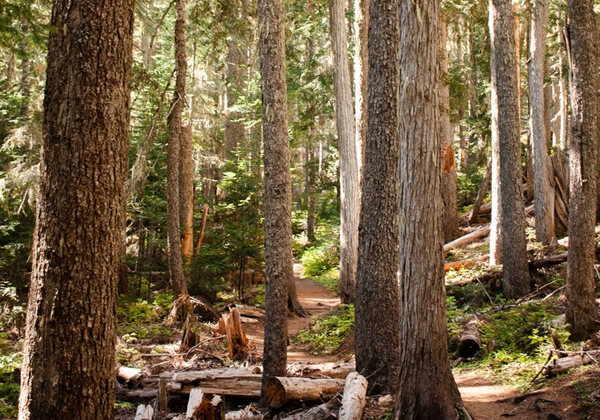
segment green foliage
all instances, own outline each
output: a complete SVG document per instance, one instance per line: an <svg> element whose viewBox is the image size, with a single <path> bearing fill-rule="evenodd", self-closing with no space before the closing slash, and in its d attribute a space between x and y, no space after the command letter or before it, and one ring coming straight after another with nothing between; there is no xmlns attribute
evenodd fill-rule
<svg viewBox="0 0 600 420"><path fill-rule="evenodd" d="M311 323L308 329L300 331L297 338L301 343L309 345L311 353L316 354L322 353L327 354L332 353L338 350L343 341L354 331L354 305L341 305L337 310L330 314L327 318L321 319L314 319Z"/></svg>
<svg viewBox="0 0 600 420"><path fill-rule="evenodd" d="M302 264L304 268L304 275L308 277L320 276L339 265L339 225L332 223L327 223L323 222L318 228L316 233L317 241L315 245L306 249L301 258Z"/></svg>
<svg viewBox="0 0 600 420"><path fill-rule="evenodd" d="M119 300L118 311L118 317L120 322L126 322L132 324L145 323L158 321L168 315L173 304L173 298L171 294L160 293L155 296L151 304L148 301L139 299L131 301L127 296L121 296Z"/></svg>
<svg viewBox="0 0 600 420"><path fill-rule="evenodd" d="M20 368L21 361L21 357L19 353L13 353L8 355L0 355L0 418L15 418L17 414L18 396L19 398L20 387L14 374L15 370L16 369ZM2 340L1 335L0 340Z"/></svg>
<svg viewBox="0 0 600 420"><path fill-rule="evenodd" d="M314 281L327 289L331 293L336 296L339 294L339 267L334 267L329 269L320 275L312 277Z"/></svg>
<svg viewBox="0 0 600 420"><path fill-rule="evenodd" d="M463 173L457 173L457 198L459 213L465 213L471 209L472 205L476 198L482 182L485 169L484 167L469 176Z"/></svg>

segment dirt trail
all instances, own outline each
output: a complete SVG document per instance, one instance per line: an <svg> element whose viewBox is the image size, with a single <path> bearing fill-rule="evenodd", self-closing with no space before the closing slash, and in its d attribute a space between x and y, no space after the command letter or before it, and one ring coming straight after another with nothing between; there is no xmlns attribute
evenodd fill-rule
<svg viewBox="0 0 600 420"><path fill-rule="evenodd" d="M300 263L294 263L294 276L299 300L306 310L310 312L311 316L306 318L301 318L297 316L288 317L288 335L292 337L298 334L299 331L308 327L312 317L322 317L331 312L339 306L340 300L323 287L310 279L301 279L303 267ZM310 354L304 346L294 345L288 347L288 363L300 362L311 363L318 363L337 360L335 356L317 356ZM251 342L255 344L258 351L262 352L264 341L264 322L256 324L245 324L244 329Z"/></svg>
<svg viewBox="0 0 600 420"><path fill-rule="evenodd" d="M553 384L541 394L529 397L517 403L514 402L514 398L522 395L517 389L492 382L476 371L464 372L454 374L466 408L475 420L499 420L507 418L518 420L558 419L567 420L591 419L596 417L587 415L578 409L577 399L566 377L563 384ZM293 338L299 331L308 327L312 317L324 317L339 306L340 300L324 288L310 279L302 279L302 266L298 262L294 266L294 274L299 301L313 316L306 318L294 316L288 318L288 334ZM293 344L288 347L288 362L318 363L339 361L341 355L314 355L309 352L307 347L299 344ZM244 324L244 329L248 337L255 344L257 352L262 353L264 329L264 324L261 322L256 324Z"/></svg>

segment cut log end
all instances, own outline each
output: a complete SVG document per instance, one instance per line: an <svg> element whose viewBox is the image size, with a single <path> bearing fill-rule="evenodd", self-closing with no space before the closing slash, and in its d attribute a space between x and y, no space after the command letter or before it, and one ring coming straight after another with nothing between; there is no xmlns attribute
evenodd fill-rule
<svg viewBox="0 0 600 420"><path fill-rule="evenodd" d="M270 407L276 408L280 408L285 405L286 397L286 393L285 388L281 382L275 377L268 379L264 386L264 394L266 398L267 402Z"/></svg>

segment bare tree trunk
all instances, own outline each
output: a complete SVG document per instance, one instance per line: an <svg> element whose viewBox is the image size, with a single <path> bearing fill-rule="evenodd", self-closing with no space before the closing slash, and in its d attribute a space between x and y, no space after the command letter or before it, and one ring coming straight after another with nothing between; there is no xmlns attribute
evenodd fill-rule
<svg viewBox="0 0 600 420"><path fill-rule="evenodd" d="M546 246L556 247L556 238L554 224L554 189L552 183L553 178L550 172L547 140L548 136L545 111L544 68L546 46L546 27L548 23L548 5L547 0L536 0L533 5L531 21L529 72L530 116L530 125L533 148L535 207L535 217L536 239Z"/></svg>
<svg viewBox="0 0 600 420"><path fill-rule="evenodd" d="M340 231L340 298L343 303L351 303L355 301L356 287L356 274L358 254L358 229L360 205L360 189L359 167L356 144L354 137L354 120L352 108L352 95L349 65L345 14L346 2L342 0L329 0L330 19L334 69L334 84L336 116L340 161L341 226Z"/></svg>
<svg viewBox="0 0 600 420"><path fill-rule="evenodd" d="M243 74L245 62L246 61L243 53L240 49L237 40L235 36L227 40L228 52L226 67L227 79L227 117L225 127L225 136L224 140L225 154L225 158L229 160L234 159L234 154L239 146L245 144L245 128L243 122L238 121L242 114L234 109L237 101L237 92L242 92L244 88L244 81Z"/></svg>
<svg viewBox="0 0 600 420"><path fill-rule="evenodd" d="M109 1L100 3L56 0L53 4L51 26L62 29L50 33L49 37L39 192L33 250L33 257L18 419L71 420L113 419L117 286L124 215L124 185L127 175L129 131L129 88L132 60L133 21L134 1Z"/></svg>
<svg viewBox="0 0 600 420"><path fill-rule="evenodd" d="M180 145L180 164L179 185L180 207L181 243L181 248L182 258L185 265L191 264L193 253L193 229L194 207L194 165L192 157L193 151L192 122L188 120L183 122L181 126Z"/></svg>
<svg viewBox="0 0 600 420"><path fill-rule="evenodd" d="M30 64L29 61L29 43L28 38L29 30L29 26L26 20L23 20L21 27L22 33L21 47L22 57L21 90L22 99L21 110L22 118L27 119L29 111L30 92L29 69Z"/></svg>
<svg viewBox="0 0 600 420"><path fill-rule="evenodd" d="M492 182L500 182L500 188L493 186L493 193L500 191L503 270L503 293L507 298L512 299L525 295L530 289L527 261L525 229L525 216L522 189L520 134L520 119L517 112L519 99L516 73L515 69L516 61L514 36L513 13L510 0L490 0L489 23L492 47L492 141L496 159L492 169L501 172L492 175ZM497 223L496 217L493 213L492 220ZM490 260L493 254L490 245Z"/></svg>
<svg viewBox="0 0 600 420"><path fill-rule="evenodd" d="M400 371L397 396L392 418L396 420L401 419L441 420L458 418L458 409L462 407L462 401L449 366L447 342L443 260L443 240L441 186L439 111L438 89L439 85L439 31L438 22L439 4L437 0L424 0L417 3L404 1L400 3L400 81L399 143L400 147L399 190L400 321Z"/></svg>
<svg viewBox="0 0 600 420"><path fill-rule="evenodd" d="M365 156L367 128L368 104L368 72L369 66L368 41L370 0L354 0L354 41L355 45L354 60L354 83L355 135L357 155L357 159L360 169L359 177L362 176L362 169L364 164Z"/></svg>
<svg viewBox="0 0 600 420"><path fill-rule="evenodd" d="M398 0L383 0L372 3L370 20L372 24L369 29L369 85L367 138L363 184L359 241L359 257L357 280L355 342L357 371L368 378L370 391L377 393L388 392L394 394L397 389L399 366L398 284L397 280L398 262L398 205L397 184L398 162L398 133L399 27L398 15L389 11L398 11Z"/></svg>
<svg viewBox="0 0 600 420"><path fill-rule="evenodd" d="M567 321L571 326L572 337L577 340L583 340L597 329L597 313L594 272L594 230L596 206L596 179L598 131L598 83L596 51L597 45L596 23L592 0L569 0L569 32L572 118L571 139L569 150L570 182L569 215L569 242L566 297L568 301L566 315Z"/></svg>
<svg viewBox="0 0 600 420"><path fill-rule="evenodd" d="M258 5L260 64L263 103L262 108L263 121L265 204L265 253L266 305L263 366L264 370L261 394L264 399L264 388L268 379L277 376L285 376L287 357L287 328L286 305L288 297L289 282L293 281L291 215L292 199L291 195L290 154L287 132L287 110L284 37L284 6L282 0L259 0Z"/></svg>
<svg viewBox="0 0 600 420"><path fill-rule="evenodd" d="M180 194L179 190L180 176L180 162L182 113L185 101L185 85L187 66L185 47L185 29L186 25L185 0L176 0L175 53L177 73L175 88L168 120L168 126L169 134L167 156L167 230L169 254L169 271L175 300L183 305L176 309L184 321L187 317L187 311L189 307L184 299L188 295L186 281L184 276L182 260L180 232L181 227L180 220Z"/></svg>
<svg viewBox="0 0 600 420"><path fill-rule="evenodd" d="M449 87L445 76L440 83L440 112L441 116L440 133L442 148L442 185L443 213L444 242L449 242L458 236L459 232L459 223L457 197L457 182L454 150L453 141L453 132L450 120L450 108ZM447 30L445 18L442 13L440 16L440 69L443 74L448 74L447 41Z"/></svg>

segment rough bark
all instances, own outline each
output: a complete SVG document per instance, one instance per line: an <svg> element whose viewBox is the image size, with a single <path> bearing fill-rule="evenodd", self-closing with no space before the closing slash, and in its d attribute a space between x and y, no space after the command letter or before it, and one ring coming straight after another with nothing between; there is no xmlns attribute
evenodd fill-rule
<svg viewBox="0 0 600 420"><path fill-rule="evenodd" d="M124 211L124 185L127 173L129 130L129 84L132 61L133 1L111 0L102 3L56 0L53 4L51 25L61 29L50 33L48 51L39 194L37 204L36 230L34 236L32 271L19 405L19 419L108 419L113 417L117 282Z"/></svg>
<svg viewBox="0 0 600 420"><path fill-rule="evenodd" d="M369 63L368 44L370 4L370 0L354 0L354 77L355 138L356 142L357 158L360 169L361 180L365 157L367 129L368 105L368 73Z"/></svg>
<svg viewBox="0 0 600 420"><path fill-rule="evenodd" d="M260 66L262 89L262 107L264 156L265 262L266 294L265 317L264 348L263 364L264 368L262 391L264 397L264 384L272 377L285 375L287 356L287 329L286 306L289 284L293 279L291 216L292 199L291 195L290 154L287 132L287 103L286 92L284 36L284 8L282 0L258 0Z"/></svg>
<svg viewBox="0 0 600 420"><path fill-rule="evenodd" d="M180 154L181 148L180 144L182 116L185 99L185 85L187 66L185 47L185 30L186 25L185 0L176 0L175 53L177 75L168 121L167 178L167 227L169 272L176 304L182 304L177 309L184 321L187 317L187 306L184 297L188 295L186 281L184 276L181 249L180 226Z"/></svg>
<svg viewBox="0 0 600 420"><path fill-rule="evenodd" d="M448 72L447 41L447 30L445 18L442 13L440 16L440 70L442 74L440 85L440 113L441 117L440 128L440 134L442 146L442 188L443 210L444 241L448 242L458 236L459 232L459 222L457 198L457 181L453 140L453 132L450 120L450 104L449 87L446 76Z"/></svg>
<svg viewBox="0 0 600 420"><path fill-rule="evenodd" d="M443 243L441 185L441 145L439 137L439 104L438 96L439 76L438 57L439 51L438 0L425 0L418 3L402 1L400 5L400 53L399 142L400 146L399 191L400 321L400 367L398 391L392 419L456 419L462 402L450 369L447 350L446 311L442 247Z"/></svg>
<svg viewBox="0 0 600 420"><path fill-rule="evenodd" d="M397 276L398 218L397 177L399 152L398 147L398 46L399 39L398 14L389 12L398 10L398 0L372 2L370 20L372 24L369 29L369 84L367 141L365 157L359 242L359 260L357 276L355 343L357 370L369 380L369 386L372 392L395 392L398 378L398 289Z"/></svg>
<svg viewBox="0 0 600 420"><path fill-rule="evenodd" d="M596 329L597 308L595 302L594 257L594 229L596 213L596 177L598 130L598 83L596 49L596 23L592 0L570 0L569 5L569 30L572 120L569 153L570 181L569 214L569 254L567 274L567 289L566 293L568 304L566 314L567 322L571 325L572 338L583 339Z"/></svg>
<svg viewBox="0 0 600 420"><path fill-rule="evenodd" d="M228 51L226 67L227 87L227 116L225 124L224 140L225 158L229 160L234 159L237 148L245 143L245 128L243 122L239 121L241 114L235 107L237 100L238 92L243 92L244 88L244 73L246 61L243 53L240 49L235 35L227 40Z"/></svg>
<svg viewBox="0 0 600 420"><path fill-rule="evenodd" d="M346 1L340 0L329 0L330 21L333 56L335 104L340 167L340 201L341 215L340 238L340 296L342 303L353 303L356 295L356 275L358 255L358 231L360 204L360 189L359 168L356 145L354 135L354 123L351 82L348 57L347 26L345 17Z"/></svg>
<svg viewBox="0 0 600 420"><path fill-rule="evenodd" d="M183 122L181 127L180 144L180 164L179 185L180 207L181 241L181 250L183 262L187 265L191 264L191 260L193 255L193 227L194 205L194 165L192 157L193 151L192 125L189 120Z"/></svg>
<svg viewBox="0 0 600 420"><path fill-rule="evenodd" d="M529 74L530 118L531 137L533 145L534 185L535 223L536 237L538 241L547 246L556 246L556 238L554 224L554 189L552 183L553 177L550 172L547 139L550 134L547 130L545 112L544 68L546 48L546 27L548 23L548 0L536 0L532 5L530 47Z"/></svg>
<svg viewBox="0 0 600 420"><path fill-rule="evenodd" d="M309 130L308 137L309 135L308 143L306 147L306 164L305 173L306 177L305 184L305 188L307 200L307 211L306 228L307 238L310 244L316 240L315 232L316 228L316 186L317 180L315 155L314 151L315 131L314 127Z"/></svg>
<svg viewBox="0 0 600 420"><path fill-rule="evenodd" d="M493 194L500 194L500 208L493 205L491 243L495 234L494 227L498 221L494 212L500 210L501 215L500 219L502 239L503 279L503 294L510 300L527 294L530 288L526 248L524 203L522 197L522 181L521 162L519 100L515 66L517 62L515 51L513 13L510 0L490 0L489 24L492 49L492 94L492 151L493 155L492 176ZM490 245L490 262L494 254ZM494 181L499 184L494 186Z"/></svg>
<svg viewBox="0 0 600 420"><path fill-rule="evenodd" d="M29 104L31 95L30 90L30 85L29 68L30 64L29 57L29 42L28 38L29 30L29 26L26 20L22 20L21 29L22 33L21 46L22 59L21 63L22 67L21 72L21 93L22 97L21 110L21 119L27 119L29 112Z"/></svg>
<svg viewBox="0 0 600 420"><path fill-rule="evenodd" d="M468 215L468 223L475 223L477 220L484 199L487 193L489 186L491 178L492 168L492 159L490 158L487 165L485 173L476 198L475 202L471 211Z"/></svg>

